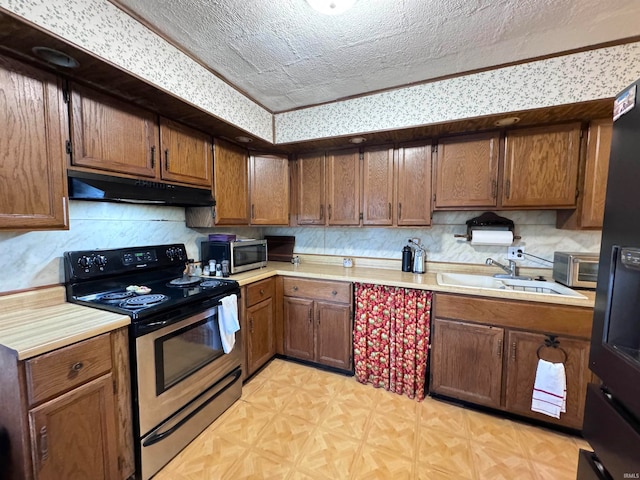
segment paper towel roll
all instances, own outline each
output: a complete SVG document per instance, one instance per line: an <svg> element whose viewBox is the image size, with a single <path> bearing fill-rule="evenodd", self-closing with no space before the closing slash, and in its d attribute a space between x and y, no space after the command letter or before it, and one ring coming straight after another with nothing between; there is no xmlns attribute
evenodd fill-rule
<svg viewBox="0 0 640 480"><path fill-rule="evenodd" d="M472 230L471 239L471 245L511 245L513 242L513 232L506 230Z"/></svg>

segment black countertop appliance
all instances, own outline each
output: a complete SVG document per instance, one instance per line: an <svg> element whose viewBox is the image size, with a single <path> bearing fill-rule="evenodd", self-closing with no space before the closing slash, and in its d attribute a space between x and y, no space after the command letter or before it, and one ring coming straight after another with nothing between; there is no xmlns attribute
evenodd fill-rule
<svg viewBox="0 0 640 480"><path fill-rule="evenodd" d="M602 380L602 384L590 384L587 393L583 434L595 452L580 451L578 479L616 479L640 478L640 107L637 96L640 89L640 80L623 91L617 98L614 105L614 122L597 284L590 355L590 369Z"/></svg>

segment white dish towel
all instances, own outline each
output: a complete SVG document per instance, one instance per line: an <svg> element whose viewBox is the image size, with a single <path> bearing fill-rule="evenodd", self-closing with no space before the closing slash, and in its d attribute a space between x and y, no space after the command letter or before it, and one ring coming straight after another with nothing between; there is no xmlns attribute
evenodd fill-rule
<svg viewBox="0 0 640 480"><path fill-rule="evenodd" d="M235 343L235 334L240 328L238 319L237 298L237 294L232 294L221 299L221 304L218 310L219 316L219 327L223 350L227 354L231 352Z"/></svg>
<svg viewBox="0 0 640 480"><path fill-rule="evenodd" d="M559 419L561 413L566 413L566 377L564 363L554 363L539 359L537 368L533 391L531 410L540 413Z"/></svg>

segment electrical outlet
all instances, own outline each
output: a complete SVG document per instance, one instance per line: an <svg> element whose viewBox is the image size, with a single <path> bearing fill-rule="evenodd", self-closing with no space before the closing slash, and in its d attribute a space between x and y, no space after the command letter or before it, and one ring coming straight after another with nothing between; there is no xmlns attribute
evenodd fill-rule
<svg viewBox="0 0 640 480"><path fill-rule="evenodd" d="M521 260L525 259L523 254L525 250L524 246L516 246L518 247L511 246L513 247L508 247L508 254L507 258L513 260Z"/></svg>

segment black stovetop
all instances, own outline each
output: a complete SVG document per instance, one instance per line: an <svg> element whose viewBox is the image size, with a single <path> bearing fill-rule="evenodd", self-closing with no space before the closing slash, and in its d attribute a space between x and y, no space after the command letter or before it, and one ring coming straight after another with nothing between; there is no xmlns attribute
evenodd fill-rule
<svg viewBox="0 0 640 480"><path fill-rule="evenodd" d="M138 247L127 249L65 252L65 273L68 301L128 315L135 321L141 320L174 311L181 314L202 310L226 295L239 294L239 287L236 281L224 278L189 277L183 274L186 258L184 245L163 245L150 247Z"/></svg>

